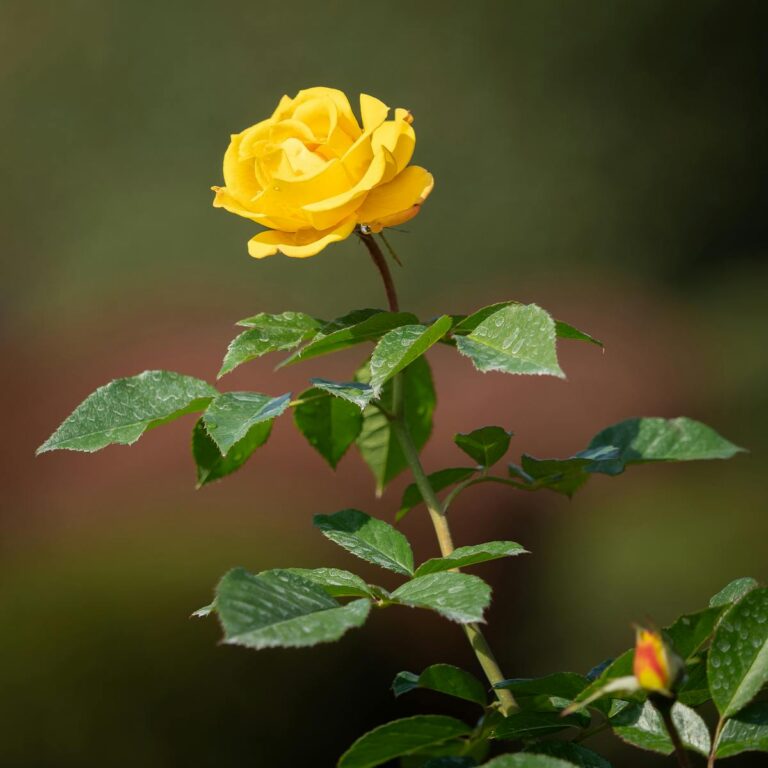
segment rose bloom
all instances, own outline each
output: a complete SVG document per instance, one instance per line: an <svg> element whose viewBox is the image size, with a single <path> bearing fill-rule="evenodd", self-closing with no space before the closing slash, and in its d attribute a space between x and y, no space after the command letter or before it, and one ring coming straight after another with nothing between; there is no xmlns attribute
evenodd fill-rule
<svg viewBox="0 0 768 768"><path fill-rule="evenodd" d="M412 114L398 107L390 120L388 107L376 98L363 94L359 97L362 128L342 91L316 86L299 92L294 99L284 95L272 116L233 136L223 161L224 187L215 187L215 205L269 228L249 240L248 249L252 257L261 258L280 252L291 257L313 257L331 242L346 239L359 225L363 232L377 232L413 218L434 186L431 174L421 167L409 165L415 146Z"/></svg>

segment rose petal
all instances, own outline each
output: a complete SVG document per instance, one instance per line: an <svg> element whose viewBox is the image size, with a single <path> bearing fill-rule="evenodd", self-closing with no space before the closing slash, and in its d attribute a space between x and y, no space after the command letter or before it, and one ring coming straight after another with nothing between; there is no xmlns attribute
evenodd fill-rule
<svg viewBox="0 0 768 768"><path fill-rule="evenodd" d="M432 175L422 167L410 166L388 183L374 188L357 211L356 216L359 222L367 226L374 232L378 232L385 227L400 224L413 218L419 212L419 207L433 189L434 183Z"/></svg>
<svg viewBox="0 0 768 768"><path fill-rule="evenodd" d="M315 230L302 230L294 233L271 230L258 234L249 241L248 246L249 253L252 257L260 259L280 252L289 257L304 258L316 255L329 244L347 238L352 232L356 224L354 217L350 217L333 228L321 231Z"/></svg>

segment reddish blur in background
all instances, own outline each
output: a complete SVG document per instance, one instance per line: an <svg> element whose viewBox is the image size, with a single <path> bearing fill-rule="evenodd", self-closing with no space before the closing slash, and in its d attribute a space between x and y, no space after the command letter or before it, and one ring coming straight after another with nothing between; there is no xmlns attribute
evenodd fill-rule
<svg viewBox="0 0 768 768"><path fill-rule="evenodd" d="M375 501L372 481L357 455L347 456L334 475L283 417L269 442L238 475L196 492L188 442L193 417L95 455L59 453L33 460L33 450L88 392L113 378L162 367L213 380L236 319L261 311L301 310L328 317L384 301L363 247L351 239L310 260L249 260L245 246L255 227L210 206L228 136L270 113L282 93L317 84L368 92L416 114L417 162L434 172L437 187L418 218L390 237L407 265L396 274L404 305L424 315L467 311L503 298L534 301L605 341L607 351L571 342L561 349L568 381L480 374L448 348L431 353L439 395L434 435L424 454L428 470L462 461L451 434L494 422L515 431L512 455L564 456L582 448L599 428L628 416L685 414L705 421L751 452L730 462L635 468L622 478L596 478L572 501L484 487L464 496L452 514L458 542L517 539L534 554L481 568L496 590L488 632L508 676L531 676L562 669L582 671L631 644L630 622L650 615L660 624L699 606L734 576L767 578L765 497L768 199L765 4L760 2L412 3L123 2L100 0L6 0L0 7L0 60L3 271L1 328L4 417L0 651L1 765L18 767L327 766L363 731L389 718L430 711L468 714L459 706L426 693L395 702L387 689L395 672L442 660L475 667L458 627L405 609L383 611L338 643L307 650L254 652L219 646L216 622L188 620L227 568L336 565L375 575L313 530L310 515L354 505L391 520L404 481ZM363 354L359 351L273 373L274 358L246 365L223 381L224 388L300 392L309 375L348 376ZM423 558L436 554L427 519L416 511L402 525ZM617 766L657 766L667 762L605 741L602 745ZM749 756L729 761L734 767L763 764Z"/></svg>

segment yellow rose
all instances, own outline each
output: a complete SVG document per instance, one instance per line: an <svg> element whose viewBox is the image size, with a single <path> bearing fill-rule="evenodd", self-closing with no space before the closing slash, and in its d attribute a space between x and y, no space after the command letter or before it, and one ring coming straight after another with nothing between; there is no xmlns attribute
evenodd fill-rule
<svg viewBox="0 0 768 768"><path fill-rule="evenodd" d="M292 257L313 256L330 243L347 238L358 225L365 232L377 232L413 218L434 186L431 174L421 167L408 165L416 145L411 113L404 109L396 109L394 119L388 119L390 109L375 97L360 95L361 128L343 92L319 86L301 91L292 99L284 95L271 117L233 136L223 161L224 187L212 187L216 194L213 204L269 228L248 241L249 255L259 259L279 252Z"/></svg>

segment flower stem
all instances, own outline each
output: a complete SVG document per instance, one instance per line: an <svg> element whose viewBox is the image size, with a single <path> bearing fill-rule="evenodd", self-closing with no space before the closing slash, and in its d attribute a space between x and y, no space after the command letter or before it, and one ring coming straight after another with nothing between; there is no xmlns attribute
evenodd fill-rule
<svg viewBox="0 0 768 768"><path fill-rule="evenodd" d="M674 701L667 697L650 695L649 699L661 716L674 748L674 752L678 763L679 768L690 768L690 764L686 750L672 716L672 709Z"/></svg>
<svg viewBox="0 0 768 768"><path fill-rule="evenodd" d="M448 556L455 550L444 507L440 503L422 466L418 452L403 417L404 394L401 374L393 378L393 399L390 423L426 505L438 542L442 556ZM478 624L464 624L463 629L476 656L489 682L494 686L505 679L494 654ZM399 306L395 287L387 264L378 244L371 235L359 233L360 238L368 250L383 280L391 312L398 311ZM518 708L514 697L510 691L503 689L494 689L502 713L506 715Z"/></svg>
<svg viewBox="0 0 768 768"><path fill-rule="evenodd" d="M390 311L395 312L399 312L399 303L393 279L385 258L378 244L375 240L372 235L358 232L358 236L366 247L374 263L380 274L384 284Z"/></svg>

